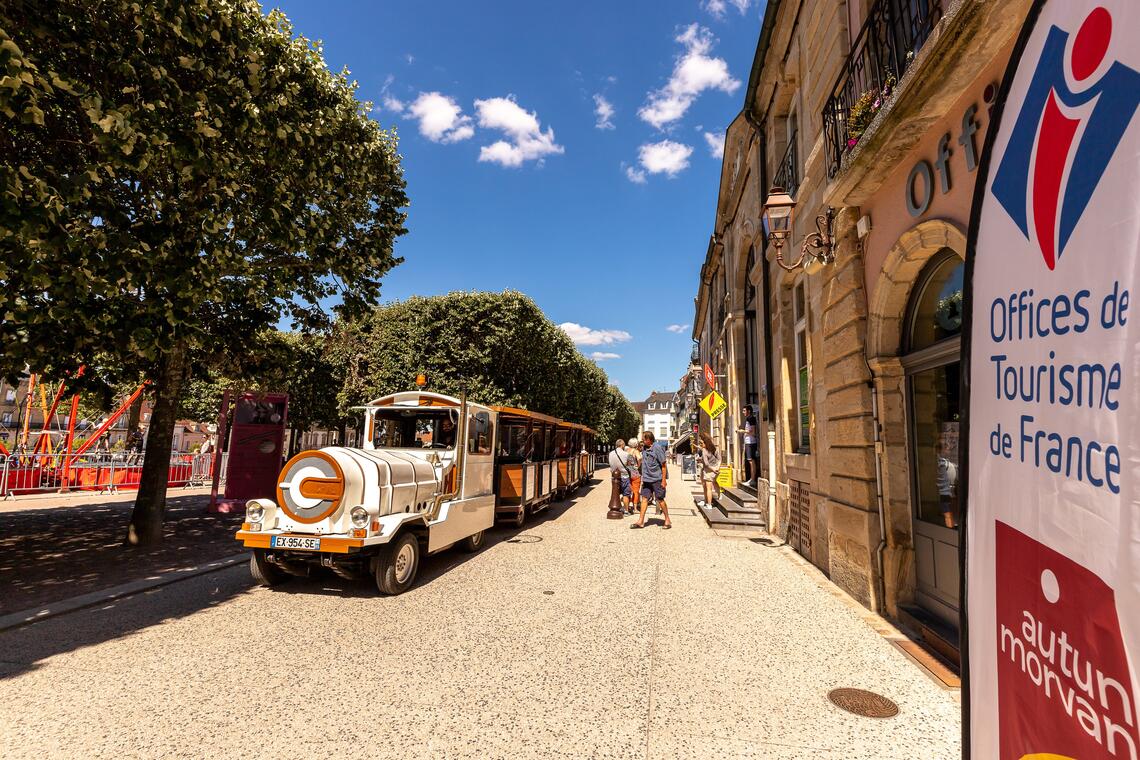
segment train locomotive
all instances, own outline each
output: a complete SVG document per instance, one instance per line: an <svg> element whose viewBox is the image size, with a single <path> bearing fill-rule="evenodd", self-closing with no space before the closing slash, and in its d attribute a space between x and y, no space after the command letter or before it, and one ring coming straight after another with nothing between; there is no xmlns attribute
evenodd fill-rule
<svg viewBox="0 0 1140 760"><path fill-rule="evenodd" d="M479 551L497 517L521 527L529 516L580 487L591 478L594 430L522 409L478 404L436 393L413 391L387 395L362 406L364 438L362 447L335 446L301 452L286 463L278 479L276 499L258 498L247 502L245 520L235 537L251 550L250 573L262 585L277 585L293 575L306 575L315 567L327 567L344 578L356 579L373 576L381 593L400 594L413 586L423 557L457 546L466 551Z"/></svg>

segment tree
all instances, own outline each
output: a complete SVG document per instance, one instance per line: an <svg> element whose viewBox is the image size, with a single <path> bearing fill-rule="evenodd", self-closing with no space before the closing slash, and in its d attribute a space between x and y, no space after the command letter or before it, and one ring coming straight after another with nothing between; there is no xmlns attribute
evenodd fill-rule
<svg viewBox="0 0 1140 760"><path fill-rule="evenodd" d="M217 357L232 367L274 348L259 341L268 328L288 318L297 329L320 329L331 321L323 305L339 298L341 315L359 314L378 300L381 276L402 260L393 255L394 240L404 232L406 198L396 138L371 120L346 72L329 73L318 45L297 36L279 11L264 15L253 0L187 0L141 3L125 0L18 0L0 5L0 337L0 369L11 376L28 365L58 377L99 356L101 370L88 372L86 383L143 375L153 381L154 407L140 487L127 536L132 545L160 541L169 455L178 403L194 362Z"/></svg>
<svg viewBox="0 0 1140 760"><path fill-rule="evenodd" d="M480 403L521 407L596 427L614 401L604 372L579 352L567 335L549 320L529 297L510 290L501 293L457 292L435 297L415 297L376 308L367 319L341 322L329 342L328 361L338 366L344 381L339 397L341 412L379 396L412 388L417 373L425 373L430 390L456 396L466 392L469 398Z"/></svg>

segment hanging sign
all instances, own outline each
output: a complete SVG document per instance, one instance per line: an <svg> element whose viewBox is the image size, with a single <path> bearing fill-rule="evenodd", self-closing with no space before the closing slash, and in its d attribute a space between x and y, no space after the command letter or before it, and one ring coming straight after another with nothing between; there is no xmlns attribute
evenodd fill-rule
<svg viewBox="0 0 1140 760"><path fill-rule="evenodd" d="M704 376L707 386L711 389L715 390L716 386L716 376L711 367L706 363L704 366Z"/></svg>
<svg viewBox="0 0 1140 760"><path fill-rule="evenodd" d="M727 406L727 403L721 395L714 390L709 393L700 403L701 408L708 414L711 419L715 419L723 413Z"/></svg>
<svg viewBox="0 0 1140 760"><path fill-rule="evenodd" d="M968 437L965 572L967 749L974 760L1039 757L1136 759L1140 754L1140 687L1140 315L1133 300L1140 292L1140 52L1135 42L1140 6L1135 0L1037 0L1023 30L999 95L975 199L968 254Z"/></svg>

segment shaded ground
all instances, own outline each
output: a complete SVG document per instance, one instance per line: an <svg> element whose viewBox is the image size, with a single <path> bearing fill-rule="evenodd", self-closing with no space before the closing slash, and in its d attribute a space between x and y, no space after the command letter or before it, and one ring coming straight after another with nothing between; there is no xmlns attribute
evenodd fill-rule
<svg viewBox="0 0 1140 760"><path fill-rule="evenodd" d="M167 500L164 544L146 549L123 547L123 540L134 500L110 497L105 501L81 504L44 501L47 507L29 501L0 511L0 614L24 610L167 571L193 566L241 552L241 547L232 537L242 522L242 514L220 515L205 513L208 496L194 495L179 496L175 491Z"/></svg>

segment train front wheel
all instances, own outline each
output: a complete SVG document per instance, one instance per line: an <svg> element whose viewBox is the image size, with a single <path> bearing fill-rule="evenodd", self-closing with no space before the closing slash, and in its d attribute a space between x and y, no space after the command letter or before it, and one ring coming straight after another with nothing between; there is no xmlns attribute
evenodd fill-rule
<svg viewBox="0 0 1140 760"><path fill-rule="evenodd" d="M408 590L413 585L419 568L421 553L419 541L413 533L404 533L391 542L380 554L377 561L375 575L378 588L382 593L389 595L398 595Z"/></svg>
<svg viewBox="0 0 1140 760"><path fill-rule="evenodd" d="M266 558L264 550L253 550L250 559L250 571L254 581L260 585L269 587L278 585L288 580L289 576L273 564Z"/></svg>

